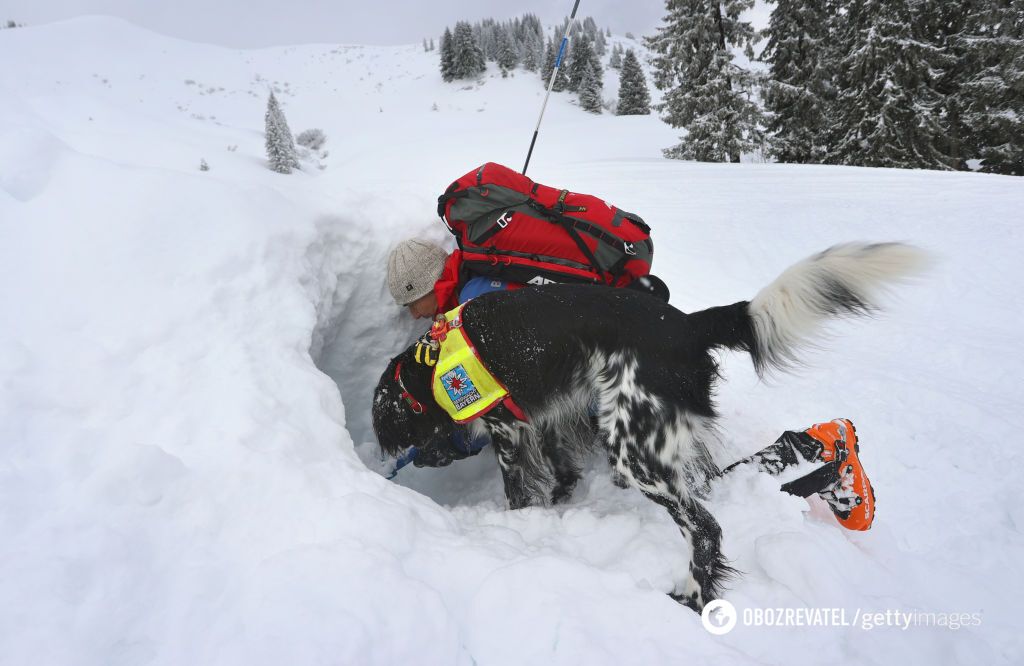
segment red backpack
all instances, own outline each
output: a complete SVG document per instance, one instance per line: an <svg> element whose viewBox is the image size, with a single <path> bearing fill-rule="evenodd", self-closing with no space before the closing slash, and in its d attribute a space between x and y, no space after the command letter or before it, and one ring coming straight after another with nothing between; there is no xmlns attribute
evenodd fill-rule
<svg viewBox="0 0 1024 666"><path fill-rule="evenodd" d="M438 213L455 236L462 252L463 266L474 273L522 283L576 282L623 286L649 273L653 256L650 229L639 216L608 205L599 198L542 185L507 167L489 162L453 182L438 200Z"/></svg>

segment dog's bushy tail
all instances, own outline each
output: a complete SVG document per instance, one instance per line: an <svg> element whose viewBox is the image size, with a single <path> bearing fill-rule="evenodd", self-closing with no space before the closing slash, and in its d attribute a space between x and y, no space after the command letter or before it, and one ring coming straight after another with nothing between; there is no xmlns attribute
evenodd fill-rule
<svg viewBox="0 0 1024 666"><path fill-rule="evenodd" d="M800 350L813 343L830 317L869 314L878 309L878 299L887 289L920 273L928 264L927 255L915 246L899 243L851 243L835 246L801 261L787 269L751 300L694 313L695 323L706 335L710 346L722 346L749 352L759 376L771 369L784 369L797 363Z"/></svg>
<svg viewBox="0 0 1024 666"><path fill-rule="evenodd" d="M850 243L835 246L801 261L790 267L754 297L748 305L754 336L753 362L760 376L772 368L783 369L797 362L800 349L813 341L820 333L823 325L830 317L870 314L878 309L878 298L890 288L922 272L928 263L927 254L916 247L901 243Z"/></svg>

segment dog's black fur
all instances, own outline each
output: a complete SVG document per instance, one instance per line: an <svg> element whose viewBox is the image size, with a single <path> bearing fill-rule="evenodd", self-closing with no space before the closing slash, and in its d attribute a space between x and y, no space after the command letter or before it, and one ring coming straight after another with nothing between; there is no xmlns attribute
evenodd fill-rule
<svg viewBox="0 0 1024 666"><path fill-rule="evenodd" d="M757 368L783 367L793 356L795 345L813 333L815 324L829 315L869 311L871 290L909 272L920 258L908 245L841 245L794 266L754 299L687 315L648 294L595 286L552 285L484 295L469 302L462 311L465 330L491 371L502 381L529 420L521 421L501 405L469 424L473 434L489 434L497 454L510 508L567 500L580 477L583 456L594 448L606 453L614 470L646 496L667 509L692 547L689 577L674 590L673 597L698 611L721 592L723 583L733 572L720 552L721 528L700 501L708 482L720 473L708 450L715 443L713 385L719 371L712 351L721 347L749 352ZM413 346L392 360L377 387L373 405L373 423L381 448L395 456L410 446L448 446L455 425L433 399L431 388L432 367L416 363ZM402 398L394 370L399 362L404 387L427 408L417 415Z"/></svg>

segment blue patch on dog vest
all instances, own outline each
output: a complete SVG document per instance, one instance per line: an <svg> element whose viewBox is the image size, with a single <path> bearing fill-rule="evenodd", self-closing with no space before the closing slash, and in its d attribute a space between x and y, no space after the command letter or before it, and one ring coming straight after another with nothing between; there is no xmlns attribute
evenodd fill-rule
<svg viewBox="0 0 1024 666"><path fill-rule="evenodd" d="M443 387L454 405L456 410L460 410L480 400L481 396L461 363L439 377Z"/></svg>

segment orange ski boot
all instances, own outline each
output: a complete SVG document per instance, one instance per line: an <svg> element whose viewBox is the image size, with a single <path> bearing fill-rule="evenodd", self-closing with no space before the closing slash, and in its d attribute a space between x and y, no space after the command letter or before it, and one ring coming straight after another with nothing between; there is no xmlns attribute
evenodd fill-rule
<svg viewBox="0 0 1024 666"><path fill-rule="evenodd" d="M818 492L819 496L829 504L841 525L850 530L866 530L871 528L875 512L875 500L874 491L859 459L859 446L854 425L847 419L835 419L829 422L813 425L804 432L822 444L821 459L826 462L835 462L839 478L832 486Z"/></svg>

